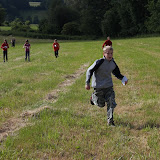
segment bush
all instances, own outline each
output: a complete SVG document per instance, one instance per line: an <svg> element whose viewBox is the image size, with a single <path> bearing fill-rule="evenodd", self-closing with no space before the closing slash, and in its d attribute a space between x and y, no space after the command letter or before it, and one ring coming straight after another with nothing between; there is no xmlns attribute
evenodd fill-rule
<svg viewBox="0 0 160 160"><path fill-rule="evenodd" d="M29 32L13 31L0 31L0 35L6 36L10 36L10 35L14 36L18 36L30 38L45 39L53 39L68 40L94 40L98 38L95 36L76 36L62 35L58 35L44 34L33 32Z"/></svg>
<svg viewBox="0 0 160 160"><path fill-rule="evenodd" d="M12 31L23 31L21 32L31 31L30 25L30 21L26 21L24 24L20 19L16 18L15 20L10 23Z"/></svg>
<svg viewBox="0 0 160 160"><path fill-rule="evenodd" d="M79 26L76 22L70 22L65 24L64 23L63 30L61 32L62 34L67 35L80 35Z"/></svg>
<svg viewBox="0 0 160 160"><path fill-rule="evenodd" d="M3 24L3 26L10 26L9 22L8 21L4 21Z"/></svg>
<svg viewBox="0 0 160 160"><path fill-rule="evenodd" d="M48 20L46 19L44 19L40 21L39 26L39 32L43 33L47 33L48 29Z"/></svg>

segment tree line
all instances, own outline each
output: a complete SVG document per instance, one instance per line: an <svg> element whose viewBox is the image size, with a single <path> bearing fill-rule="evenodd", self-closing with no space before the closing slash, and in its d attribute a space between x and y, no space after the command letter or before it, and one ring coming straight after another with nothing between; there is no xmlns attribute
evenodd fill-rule
<svg viewBox="0 0 160 160"><path fill-rule="evenodd" d="M140 34L156 33L160 33L160 0L100 0L96 1L90 0L51 0L48 14L48 18L40 22L39 27L40 31L46 33L58 34L79 35L90 35L105 36L109 35L114 37L123 36L132 36Z"/></svg>
<svg viewBox="0 0 160 160"><path fill-rule="evenodd" d="M46 10L47 8L48 5L49 7L49 2L47 2L51 0L0 0L0 8L3 8L3 12L0 12L0 16L5 13L5 17L4 19L0 18L0 22L4 21L5 20L9 22L13 21L14 19L19 18L22 20L24 19L22 17L20 11L30 10L34 9L35 10ZM33 7L29 5L29 2L41 2L41 5L37 7Z"/></svg>
<svg viewBox="0 0 160 160"><path fill-rule="evenodd" d="M160 0L100 0L96 1L90 0L38 0L41 1L41 6L48 11L48 17L39 22L39 29L40 33L49 34L77 35L86 35L105 36L109 35L113 37L126 36L132 36L140 34L160 33ZM0 0L1 5L0 10L3 9L4 2L8 1L8 4L13 4L15 1L18 7L22 6L27 8L28 2L30 0Z"/></svg>

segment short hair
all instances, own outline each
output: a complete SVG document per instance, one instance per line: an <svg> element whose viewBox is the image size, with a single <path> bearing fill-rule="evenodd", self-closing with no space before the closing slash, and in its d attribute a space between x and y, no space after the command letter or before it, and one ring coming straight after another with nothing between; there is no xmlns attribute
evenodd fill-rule
<svg viewBox="0 0 160 160"><path fill-rule="evenodd" d="M113 48L110 46L106 46L103 48L103 52L105 52L107 50L112 50L113 52Z"/></svg>

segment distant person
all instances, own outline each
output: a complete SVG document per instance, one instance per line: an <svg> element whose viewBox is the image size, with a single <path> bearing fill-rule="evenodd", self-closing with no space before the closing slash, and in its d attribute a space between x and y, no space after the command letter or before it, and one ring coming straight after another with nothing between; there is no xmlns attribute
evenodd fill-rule
<svg viewBox="0 0 160 160"><path fill-rule="evenodd" d="M15 47L15 40L16 42L15 38L12 38L11 41L12 47Z"/></svg>
<svg viewBox="0 0 160 160"><path fill-rule="evenodd" d="M115 126L113 117L113 113L114 109L116 106L117 105L115 101L115 93L113 89L113 84L112 80L111 73L117 77L118 79L122 80L122 84L125 85L127 84L128 80L125 76L122 75L119 69L119 68L113 58L113 48L110 46L105 46L103 49L103 58L96 60L88 69L86 73L86 83L85 88L88 90L90 90L90 81L92 76L92 87L94 88L94 92L92 94L90 101L92 105L96 105L100 107L104 107L106 102L107 104L107 117L108 125L113 126Z"/></svg>
<svg viewBox="0 0 160 160"><path fill-rule="evenodd" d="M53 47L56 59L58 56L58 52L60 48L60 46L58 42L57 43L57 39L55 39L52 47Z"/></svg>
<svg viewBox="0 0 160 160"><path fill-rule="evenodd" d="M30 51L31 45L30 45L28 40L27 39L23 47L24 49L25 47L25 61L27 61L27 57L29 62L30 60Z"/></svg>
<svg viewBox="0 0 160 160"><path fill-rule="evenodd" d="M102 48L103 50L104 46L111 46L112 48L112 43L109 36L108 35L107 39L102 46Z"/></svg>
<svg viewBox="0 0 160 160"><path fill-rule="evenodd" d="M6 39L5 38L3 45L2 43L1 47L3 50L3 57L5 63L5 60L8 61L7 50L9 47L9 46Z"/></svg>

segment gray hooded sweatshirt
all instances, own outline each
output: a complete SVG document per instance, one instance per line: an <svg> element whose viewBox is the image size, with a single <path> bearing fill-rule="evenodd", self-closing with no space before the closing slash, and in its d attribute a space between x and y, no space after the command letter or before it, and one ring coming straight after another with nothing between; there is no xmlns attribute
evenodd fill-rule
<svg viewBox="0 0 160 160"><path fill-rule="evenodd" d="M90 84L90 80L92 76L92 87L95 88L105 88L112 87L113 85L111 74L111 73L119 79L122 80L124 76L122 75L121 74L119 68L115 62L113 58L111 59L113 60L109 61L104 57L100 59L95 61L88 69L86 73L86 84Z"/></svg>

